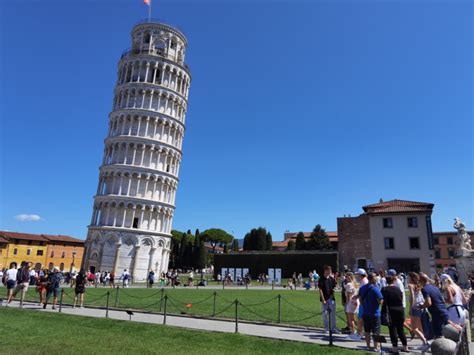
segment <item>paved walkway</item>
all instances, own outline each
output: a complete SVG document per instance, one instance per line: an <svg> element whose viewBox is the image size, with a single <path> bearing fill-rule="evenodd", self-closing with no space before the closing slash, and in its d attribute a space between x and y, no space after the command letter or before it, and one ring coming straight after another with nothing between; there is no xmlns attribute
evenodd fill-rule
<svg viewBox="0 0 474 355"><path fill-rule="evenodd" d="M251 336L284 340L295 341L325 345L329 345L329 336L324 334L322 330L315 330L296 327L255 324L239 321L238 326L238 333ZM209 331L232 333L236 332L236 327L235 322L229 321L194 318L183 316L174 316L167 315L166 320L166 324L170 326ZM107 315L105 309L89 308L73 308L68 305L63 305L62 309L62 313L67 314L100 318L104 318ZM335 346L352 349L365 350L365 342L361 341L353 341L345 335L333 335L333 343ZM131 316L131 321L137 322L157 324L163 324L163 315L137 312ZM110 319L123 320L130 321L130 317L125 311L113 310L109 310L108 315ZM25 302L23 308L29 310L34 310L44 312L58 312L58 309L52 310L50 304L45 311L36 303ZM409 341L409 346L413 354L422 354L417 348L422 343L418 340ZM15 301L8 306L13 307L19 307L19 302ZM386 336L388 342L391 340ZM385 346L391 346L389 343Z"/></svg>

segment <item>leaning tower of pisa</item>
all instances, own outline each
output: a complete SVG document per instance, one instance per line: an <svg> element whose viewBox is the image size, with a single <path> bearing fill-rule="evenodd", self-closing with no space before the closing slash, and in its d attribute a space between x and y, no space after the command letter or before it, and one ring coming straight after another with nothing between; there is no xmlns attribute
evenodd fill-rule
<svg viewBox="0 0 474 355"><path fill-rule="evenodd" d="M187 40L183 33L171 26L152 20L147 20L134 26L131 33L132 47L123 53L118 63L117 82L114 93L113 108L109 116L109 125L102 164L99 170L99 184L94 200L92 219L89 225L83 264L88 270L113 271L119 276L124 269L128 269L135 281L145 280L149 269L157 274L167 271L170 251L170 237L181 158L188 95L191 77L188 66L184 63Z"/></svg>

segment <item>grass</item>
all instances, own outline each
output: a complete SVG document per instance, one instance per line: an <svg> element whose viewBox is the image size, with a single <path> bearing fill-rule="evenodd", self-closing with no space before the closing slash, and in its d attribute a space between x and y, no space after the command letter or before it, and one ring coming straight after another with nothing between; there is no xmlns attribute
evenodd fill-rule
<svg viewBox="0 0 474 355"><path fill-rule="evenodd" d="M233 289L179 288L171 289L122 288L118 289L102 288L86 288L85 305L90 306L105 307L107 303L107 295L109 291L109 307L151 311L152 312L164 312L164 302L162 295L168 296L167 305L167 314L186 314L195 316L212 317L214 313L214 299L215 301L215 316L219 318L226 318L235 319L235 299L239 301L238 314L239 320L257 321L268 323L278 323L303 326L312 327L323 327L322 309L318 294L314 289L309 291ZM336 295L337 313L337 328L346 326L344 310L340 299L341 295L338 291ZM72 288L65 287L63 304L72 304L74 292ZM27 294L27 300L38 301L38 295L31 286ZM279 304L280 295L280 320L278 316ZM387 332L384 326L382 332Z"/></svg>
<svg viewBox="0 0 474 355"><path fill-rule="evenodd" d="M360 351L311 344L259 338L236 334L218 333L190 330L166 326L105 319L92 318L62 314L41 312L1 307L0 312L3 335L0 350L1 354L46 354L50 355L59 354L127 354L131 353L142 354L236 354L310 354L323 353L346 355L360 353Z"/></svg>

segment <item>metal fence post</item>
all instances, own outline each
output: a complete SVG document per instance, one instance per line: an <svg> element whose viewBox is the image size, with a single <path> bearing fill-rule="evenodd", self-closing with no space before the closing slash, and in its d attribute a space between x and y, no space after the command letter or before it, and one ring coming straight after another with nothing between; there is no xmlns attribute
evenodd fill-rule
<svg viewBox="0 0 474 355"><path fill-rule="evenodd" d="M212 317L215 317L216 311L216 298L217 294L215 290L213 296L213 312Z"/></svg>
<svg viewBox="0 0 474 355"><path fill-rule="evenodd" d="M332 327L333 327L331 318L331 314L332 310L331 309L331 305L328 303L326 303L327 309L327 313L329 328L329 345L332 346L333 344L333 340ZM329 300L325 302L329 302L331 300Z"/></svg>
<svg viewBox="0 0 474 355"><path fill-rule="evenodd" d="M118 304L119 287L119 286L116 287L116 291L115 302L114 307L117 308Z"/></svg>
<svg viewBox="0 0 474 355"><path fill-rule="evenodd" d="M278 298L278 321L276 322L281 323L281 296L279 293Z"/></svg>
<svg viewBox="0 0 474 355"><path fill-rule="evenodd" d="M162 310L162 306L164 294L164 289L162 286L161 290L160 305L159 312L163 311Z"/></svg>
<svg viewBox="0 0 474 355"><path fill-rule="evenodd" d="M235 333L238 333L238 306L239 302L236 298L235 303Z"/></svg>
<svg viewBox="0 0 474 355"><path fill-rule="evenodd" d="M61 288L61 294L60 298L59 311L61 314L62 310L63 297L64 293L64 288Z"/></svg>
<svg viewBox="0 0 474 355"><path fill-rule="evenodd" d="M225 285L225 281L223 278L222 283L222 288L224 291Z"/></svg>
<svg viewBox="0 0 474 355"><path fill-rule="evenodd" d="M107 291L106 307L106 318L108 318L109 314L109 303L110 291Z"/></svg>
<svg viewBox="0 0 474 355"><path fill-rule="evenodd" d="M163 324L166 324L167 308L167 301L168 297L166 294L164 297L164 309Z"/></svg>

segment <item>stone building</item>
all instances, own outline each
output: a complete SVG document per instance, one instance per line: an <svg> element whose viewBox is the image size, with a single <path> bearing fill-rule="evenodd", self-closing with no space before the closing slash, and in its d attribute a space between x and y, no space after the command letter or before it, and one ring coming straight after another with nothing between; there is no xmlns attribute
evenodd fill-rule
<svg viewBox="0 0 474 355"><path fill-rule="evenodd" d="M399 271L423 271L432 274L435 270L433 236L431 224L431 216L434 205L430 203L398 200L385 201L382 200L378 203L362 207L364 213L356 217L343 217L337 219L338 235L339 267L342 269L346 268L355 269L359 267L375 270L393 268Z"/></svg>
<svg viewBox="0 0 474 355"><path fill-rule="evenodd" d="M277 251L283 251L287 250L288 242L291 241L296 242L296 237L299 232L284 232L284 241L274 241L272 244L272 250ZM338 250L338 239L337 232L331 231L326 231L326 233L332 246L332 250ZM303 232L305 239L305 241L309 241L311 236L312 232Z"/></svg>
<svg viewBox="0 0 474 355"><path fill-rule="evenodd" d="M442 270L447 267L456 267L456 263L454 259L455 255L456 248L458 248L458 241L457 232L433 232L433 239L435 258L435 262L437 270ZM469 231L467 234L474 235L474 231Z"/></svg>
<svg viewBox="0 0 474 355"><path fill-rule="evenodd" d="M84 241L69 236L59 235L34 234L0 231L0 268L9 267L10 263L15 262L18 266L24 261L33 262L33 267L37 270L47 268L51 270L56 265L63 271L80 270L84 247Z"/></svg>
<svg viewBox="0 0 474 355"><path fill-rule="evenodd" d="M93 211L86 242L85 265L91 271L114 271L119 274L123 269L129 269L135 281L144 280L149 270L153 269L157 274L167 271L170 251L171 231L182 151L188 95L191 78L189 67L184 63L187 39L179 30L163 23L147 20L134 26L131 33L133 47L123 53L118 64L117 78L112 111L109 116L109 125L102 164L100 168L98 189L94 199Z"/></svg>

